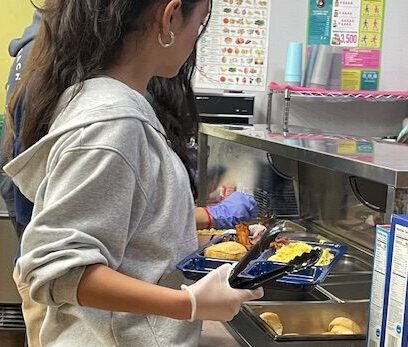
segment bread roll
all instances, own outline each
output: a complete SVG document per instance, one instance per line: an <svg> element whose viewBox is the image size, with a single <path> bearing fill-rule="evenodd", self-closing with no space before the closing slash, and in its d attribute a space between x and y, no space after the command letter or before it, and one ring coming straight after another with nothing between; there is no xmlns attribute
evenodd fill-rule
<svg viewBox="0 0 408 347"><path fill-rule="evenodd" d="M333 326L340 326L345 328L352 332L352 334L359 334L363 333L359 325L351 319L344 317L338 317L334 319L329 323L328 331L332 331Z"/></svg>
<svg viewBox="0 0 408 347"><path fill-rule="evenodd" d="M266 322L277 334L282 335L283 331L283 326L278 315L276 313L270 312L265 312L260 315L260 318Z"/></svg>
<svg viewBox="0 0 408 347"><path fill-rule="evenodd" d="M242 258L246 254L247 250L244 246L236 242L232 241L226 241L228 242L223 242L207 247L204 251L204 255L207 257L221 259L234 260L238 260Z"/></svg>
<svg viewBox="0 0 408 347"><path fill-rule="evenodd" d="M343 335L341 334L351 335L355 334L352 330L348 329L343 326L337 325L336 325L332 327L329 333L333 333L337 335Z"/></svg>

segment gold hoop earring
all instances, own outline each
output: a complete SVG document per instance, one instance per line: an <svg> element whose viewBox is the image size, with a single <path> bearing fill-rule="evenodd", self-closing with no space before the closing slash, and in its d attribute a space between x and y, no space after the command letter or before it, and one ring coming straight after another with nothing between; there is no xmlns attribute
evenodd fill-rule
<svg viewBox="0 0 408 347"><path fill-rule="evenodd" d="M164 43L162 39L161 33L158 34L158 41L161 46L165 48L168 48L174 45L175 39L175 34L171 31L169 31L170 38L170 42L168 43Z"/></svg>

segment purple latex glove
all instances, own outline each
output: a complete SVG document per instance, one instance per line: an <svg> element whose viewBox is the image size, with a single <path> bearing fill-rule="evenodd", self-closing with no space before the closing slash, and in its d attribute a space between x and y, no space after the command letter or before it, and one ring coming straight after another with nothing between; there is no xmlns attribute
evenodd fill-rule
<svg viewBox="0 0 408 347"><path fill-rule="evenodd" d="M207 209L213 219L216 229L224 229L233 228L242 221L247 221L258 216L258 209L255 200L250 196L240 192L234 192L222 201L212 206L209 206Z"/></svg>

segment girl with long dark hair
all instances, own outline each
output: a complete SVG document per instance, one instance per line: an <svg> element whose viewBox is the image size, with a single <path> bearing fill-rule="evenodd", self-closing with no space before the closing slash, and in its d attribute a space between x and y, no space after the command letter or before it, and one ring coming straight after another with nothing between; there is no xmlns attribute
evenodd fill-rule
<svg viewBox="0 0 408 347"><path fill-rule="evenodd" d="M201 319L228 320L237 314L241 302L261 297L262 290L252 291L231 289L227 280L231 267L227 265L216 269L195 284L187 286L174 264L196 248L194 204L187 171L176 151L182 153L185 130L160 121L144 97L149 81L155 76L170 78L175 76L191 54L200 31L208 16L210 5L208 0L70 0L47 0L42 10L43 22L22 80L10 101L8 125L12 128L14 107L25 92L24 123L19 134L26 150L4 168L24 194L34 203L33 214L22 239L22 254L16 265L17 284L34 302L47 307L44 319L40 323L38 341L44 346L197 346ZM9 131L8 138L10 145L14 134Z"/></svg>

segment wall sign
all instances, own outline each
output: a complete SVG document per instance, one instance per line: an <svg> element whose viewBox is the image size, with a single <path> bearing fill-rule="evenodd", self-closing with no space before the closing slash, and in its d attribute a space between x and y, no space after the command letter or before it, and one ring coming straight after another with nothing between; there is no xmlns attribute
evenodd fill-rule
<svg viewBox="0 0 408 347"><path fill-rule="evenodd" d="M362 0L361 14L360 29L360 34L359 47L366 48L380 48L382 44L382 37L384 14L384 0Z"/></svg>
<svg viewBox="0 0 408 347"><path fill-rule="evenodd" d="M235 90L264 91L266 86L267 59L270 4L270 0L220 0L213 3L212 17L206 32L198 43L197 68L195 83L195 88L213 88L227 90Z"/></svg>
<svg viewBox="0 0 408 347"><path fill-rule="evenodd" d="M360 18L361 0L334 0L334 4L332 14L332 26L330 43L334 46L347 47L358 47L358 41Z"/></svg>
<svg viewBox="0 0 408 347"><path fill-rule="evenodd" d="M381 48L382 44L385 0L309 0L309 16L308 45L318 44L329 45L342 48L341 75L341 90L377 90L379 83ZM332 11L328 20L328 9Z"/></svg>
<svg viewBox="0 0 408 347"><path fill-rule="evenodd" d="M332 0L309 0L309 14L308 37L308 44L322 44L326 45L330 43L331 24L332 8Z"/></svg>

